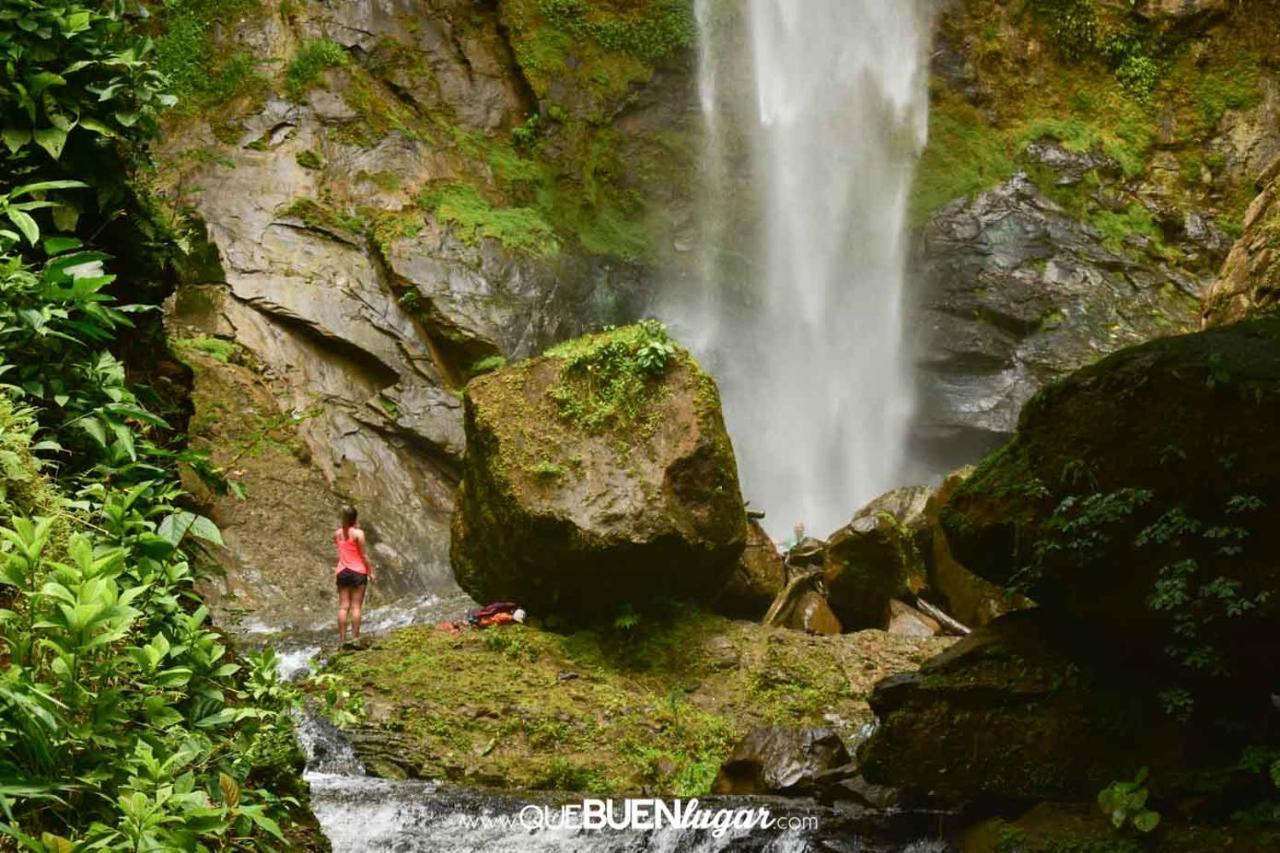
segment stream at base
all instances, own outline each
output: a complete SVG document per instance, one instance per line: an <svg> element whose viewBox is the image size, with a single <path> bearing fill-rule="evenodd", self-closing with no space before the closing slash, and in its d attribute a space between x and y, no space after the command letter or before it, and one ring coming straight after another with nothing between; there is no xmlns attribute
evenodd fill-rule
<svg viewBox="0 0 1280 853"><path fill-rule="evenodd" d="M755 796L698 797L699 810L766 810L775 823L769 827L715 829L666 825L645 829L597 829L563 825L561 807L578 807L583 801L579 796L555 792L502 792L435 781L382 779L369 775L347 738L330 723L306 710L298 713L297 736L306 757L305 779L310 789L312 809L335 853L378 851L413 853L431 851L538 853L557 851L676 853L738 850L772 853L905 851L909 853L945 853L955 848L946 840L953 815L938 812L871 809L848 803L828 806L811 799ZM287 678L302 678L322 649L305 642L280 644L281 672ZM613 813L622 814L622 800L613 800Z"/></svg>

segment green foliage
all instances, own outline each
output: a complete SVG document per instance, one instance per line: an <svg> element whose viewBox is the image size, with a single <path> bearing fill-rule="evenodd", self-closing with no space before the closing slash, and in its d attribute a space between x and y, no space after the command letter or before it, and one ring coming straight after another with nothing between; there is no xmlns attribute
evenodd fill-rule
<svg viewBox="0 0 1280 853"><path fill-rule="evenodd" d="M157 68L170 82L180 101L179 109L183 111L210 109L244 92L259 78L254 60L246 53L221 49L214 43L213 35L219 25L226 25L258 8L260 0L162 0L152 4L155 16Z"/></svg>
<svg viewBox="0 0 1280 853"><path fill-rule="evenodd" d="M530 472L541 478L552 479L558 479L562 477L567 473L564 466L545 460L541 460L530 467Z"/></svg>
<svg viewBox="0 0 1280 853"><path fill-rule="evenodd" d="M922 155L912 188L909 217L912 224L920 225L935 211L954 199L969 197L1010 177L1017 169L1009 142L1001 132L987 123L972 105L954 95L944 95L935 99L930 112L930 141Z"/></svg>
<svg viewBox="0 0 1280 853"><path fill-rule="evenodd" d="M305 43L290 64L286 73L286 86L291 99L300 100L325 70L332 67L342 67L347 65L349 61L346 53L340 45L328 39L319 39Z"/></svg>
<svg viewBox="0 0 1280 853"><path fill-rule="evenodd" d="M506 365L506 359L500 355L491 355L482 358L469 365L466 372L468 380L495 370L500 369Z"/></svg>
<svg viewBox="0 0 1280 853"><path fill-rule="evenodd" d="M1146 767L1140 769L1132 781L1115 781L1105 788L1096 796L1100 810L1109 816L1113 826L1117 829L1131 827L1142 833L1150 833L1159 825L1160 813L1145 807L1149 793L1144 784L1149 773Z"/></svg>
<svg viewBox="0 0 1280 853"><path fill-rule="evenodd" d="M530 207L495 207L474 187L464 184L450 183L425 187L419 195L418 202L424 211L434 214L440 221L455 224L457 236L465 243L474 244L483 238L495 239L510 249L539 257L551 257L559 253L560 246L551 226L539 211Z"/></svg>
<svg viewBox="0 0 1280 853"><path fill-rule="evenodd" d="M1111 65L1118 81L1127 92L1136 98L1143 101L1147 100L1159 79L1161 74L1160 64L1147 53L1145 41L1133 32L1113 35L1099 42L1098 49Z"/></svg>
<svg viewBox="0 0 1280 853"><path fill-rule="evenodd" d="M1083 58L1094 50L1098 31L1098 20L1091 0L1033 0L1030 4L1032 11L1047 27L1052 37L1051 42L1065 58L1076 60Z"/></svg>
<svg viewBox="0 0 1280 853"><path fill-rule="evenodd" d="M363 692L352 690L346 680L337 674L330 672L321 672L310 675L305 685L307 692L318 695L324 700L319 709L322 715L340 729L351 728L364 720L367 714L364 704Z"/></svg>
<svg viewBox="0 0 1280 853"><path fill-rule="evenodd" d="M240 352L240 348L234 341L208 336L198 336L190 338L170 338L170 344L179 350L193 350L208 356L221 363L226 364L235 359Z"/></svg>
<svg viewBox="0 0 1280 853"><path fill-rule="evenodd" d="M676 356L677 350L664 325L658 321L646 320L634 325L568 341L547 351L547 355L563 360L558 384L548 391L563 418L577 424L590 434L635 427L650 413L649 405L660 390L658 382Z"/></svg>
<svg viewBox="0 0 1280 853"><path fill-rule="evenodd" d="M607 51L626 54L648 62L657 62L679 50L689 48L696 43L697 30L691 3L686 0L655 0L630 13L615 10L608 4L592 3L587 0L537 0L539 10L555 29L576 39L590 39Z"/></svg>
<svg viewBox="0 0 1280 853"><path fill-rule="evenodd" d="M128 28L122 3L83 3L72 0L3 0L0 4L0 58L7 70L0 84L0 135L10 155L30 156L37 150L57 161L73 136L84 137L90 144L113 139L137 140L153 131L157 110L174 102L162 75L148 61L151 44Z"/></svg>
<svg viewBox="0 0 1280 853"><path fill-rule="evenodd" d="M304 168L314 170L322 169L324 165L324 161L322 157L312 149L307 149L298 153L295 158L297 163Z"/></svg>
<svg viewBox="0 0 1280 853"><path fill-rule="evenodd" d="M299 219L309 228L338 234L361 235L366 231L367 223L359 214L337 211L312 199L300 198L279 210L279 215Z"/></svg>

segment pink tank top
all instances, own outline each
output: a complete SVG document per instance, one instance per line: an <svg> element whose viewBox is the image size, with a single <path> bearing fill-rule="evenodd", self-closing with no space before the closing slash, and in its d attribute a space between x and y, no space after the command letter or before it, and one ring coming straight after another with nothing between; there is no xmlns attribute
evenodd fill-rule
<svg viewBox="0 0 1280 853"><path fill-rule="evenodd" d="M345 568L365 575L369 574L369 568L363 557L359 543L352 535L358 528L352 527L347 532L347 538L343 538L343 530L335 531L335 541L338 552L338 561L334 573L339 573Z"/></svg>

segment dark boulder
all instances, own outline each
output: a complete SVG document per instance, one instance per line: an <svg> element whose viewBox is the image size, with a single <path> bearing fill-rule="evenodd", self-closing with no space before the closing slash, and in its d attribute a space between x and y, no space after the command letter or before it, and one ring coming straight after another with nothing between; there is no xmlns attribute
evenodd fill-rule
<svg viewBox="0 0 1280 853"><path fill-rule="evenodd" d="M836 614L848 629L884 628L888 624L890 601L893 597L918 593L925 586L931 533L924 512L929 493L927 486L899 488L879 497L857 512L849 523L828 538L823 572L829 601Z"/></svg>
<svg viewBox="0 0 1280 853"><path fill-rule="evenodd" d="M1004 613L1032 605L1027 598L993 584L976 575L955 559L938 517L948 504L956 490L974 470L971 465L952 473L929 497L925 511L932 534L930 538L929 585L931 592L942 599L947 612L961 623L972 628L985 625Z"/></svg>
<svg viewBox="0 0 1280 853"><path fill-rule="evenodd" d="M924 664L919 672L894 675L878 684L870 699L881 725L859 752L862 773L869 781L955 804L985 798L1001 800L1090 799L1111 780L1131 778L1139 766L1150 765L1153 778L1168 783L1181 772L1183 761L1178 728L1154 700L1156 689L1136 689L1143 678L1126 675L1111 678L1073 653L1068 628L1051 623L1040 611L1028 610L1003 616Z"/></svg>
<svg viewBox="0 0 1280 853"><path fill-rule="evenodd" d="M1200 333L1158 340L1113 355L1042 392L1024 409L1015 440L985 461L959 488L939 517L955 557L968 568L1000 586L1021 585L1043 609L1080 621L1100 645L1128 658L1172 662L1196 677L1227 676L1257 689L1280 682L1280 637L1274 629L1280 614L1280 523L1280 441L1280 317L1271 316Z"/></svg>
<svg viewBox="0 0 1280 853"><path fill-rule="evenodd" d="M833 635L842 633L842 624L829 606L820 574L816 572L796 572L777 596L762 619L763 625L800 630L814 634Z"/></svg>
<svg viewBox="0 0 1280 853"><path fill-rule="evenodd" d="M848 764L850 757L844 743L834 729L821 727L801 728L760 726L753 729L735 746L730 756L722 765L713 786L715 794L777 794L798 795L812 793L823 773Z"/></svg>

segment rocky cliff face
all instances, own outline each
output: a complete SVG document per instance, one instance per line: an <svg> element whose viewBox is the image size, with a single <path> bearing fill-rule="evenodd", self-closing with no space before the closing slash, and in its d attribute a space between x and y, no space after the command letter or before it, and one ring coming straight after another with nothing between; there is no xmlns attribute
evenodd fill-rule
<svg viewBox="0 0 1280 853"><path fill-rule="evenodd" d="M632 319L644 310L655 275L688 275L698 234L691 201L698 120L693 101L691 8L682 0L579 4L532 0L391 0L375 3L245 1L243 14L211 29L220 62L254 69L216 101L197 101L169 126L157 186L174 210L190 213L205 238L176 309L181 322L237 342L251 355L283 412L308 413L298 428L314 466L335 493L360 505L391 572L431 587L448 586L448 521L463 448L461 386L496 357L524 357L600 323ZM1145 3L1129 9L1085 0L1040 0L1029 5L968 0L951 4L940 22L934 59L930 135L914 190L916 321L920 403L914 438L923 474L971 461L1012 432L1019 407L1037 388L1120 347L1195 326L1201 299L1230 253L1215 299L1233 305L1267 257L1265 228L1240 229L1264 168L1280 153L1280 50L1269 25L1280 3Z"/></svg>
<svg viewBox="0 0 1280 853"><path fill-rule="evenodd" d="M450 591L448 521L463 448L461 386L481 367L503 357L526 356L588 327L637 313L635 296L677 224L673 216L655 219L643 200L664 198L663 210L677 210L681 183L660 178L680 163L685 122L687 27L660 1L625 12L529 2L474 3L461 0L391 0L377 3L265 2L220 29L213 43L221 54L253 63L254 73L226 99L190 108L169 127L160 154L159 192L206 231L172 311L177 327L229 340L244 350L282 413L293 416L309 462L337 496L356 503L388 577L406 588ZM228 370L215 361L203 366L212 373Z"/></svg>
<svg viewBox="0 0 1280 853"><path fill-rule="evenodd" d="M1242 225L1258 177L1280 149L1280 76L1276 70L1280 52L1272 23L1278 4L1178 3L1102 4L1084 0L1046 0L1020 5L969 0L952 4L940 22L934 57L930 137L916 180L914 213L919 229L914 264L919 316L917 347L921 395L915 438L920 455L931 470L971 461L1012 433L1020 405L1046 383L1123 346L1196 326L1199 307ZM1254 226L1246 245L1237 244L1215 299L1240 302L1242 270L1265 263L1265 241Z"/></svg>

